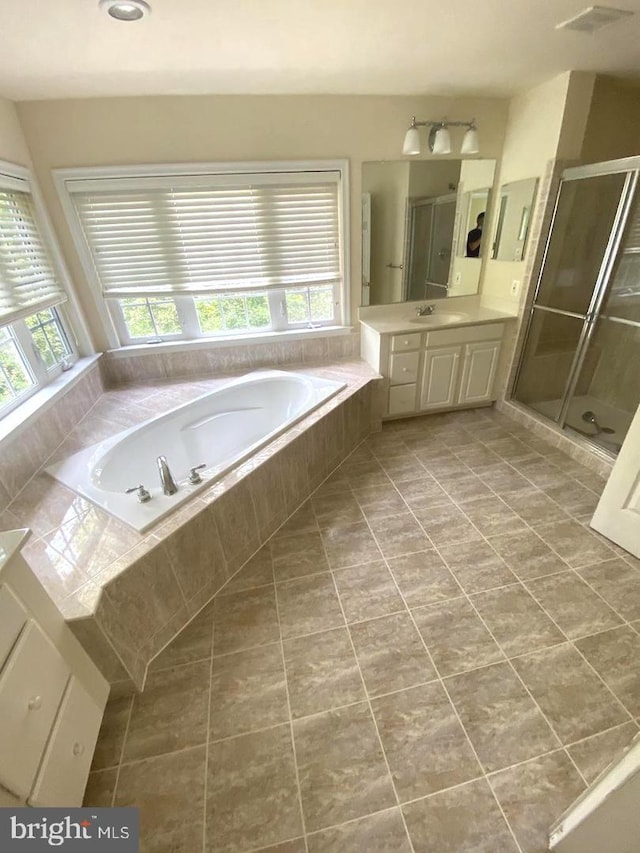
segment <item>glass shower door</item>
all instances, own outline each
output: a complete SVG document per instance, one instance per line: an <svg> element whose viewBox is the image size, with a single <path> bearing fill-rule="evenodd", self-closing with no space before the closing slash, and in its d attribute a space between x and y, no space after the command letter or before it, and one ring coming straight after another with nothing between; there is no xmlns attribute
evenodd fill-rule
<svg viewBox="0 0 640 853"><path fill-rule="evenodd" d="M598 431L593 422L582 418L585 413L593 414L585 391L590 388L589 370L595 375L595 364L599 367L600 384L611 369L598 355L604 348L609 354L611 334L608 316L598 320L620 241L620 231L633 191L635 175L627 171L592 174L593 166L570 171L578 175L565 178L561 185L518 371L513 398L563 426L574 428L591 438ZM615 436L607 449L615 449Z"/></svg>

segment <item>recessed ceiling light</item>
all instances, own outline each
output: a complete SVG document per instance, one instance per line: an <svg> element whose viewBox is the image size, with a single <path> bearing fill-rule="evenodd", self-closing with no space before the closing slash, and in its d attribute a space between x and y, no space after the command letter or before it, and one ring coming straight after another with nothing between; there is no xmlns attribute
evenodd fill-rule
<svg viewBox="0 0 640 853"><path fill-rule="evenodd" d="M125 21L136 21L141 19L146 15L150 14L151 8L149 4L143 0L99 0L99 7L103 9L112 17L118 20Z"/></svg>

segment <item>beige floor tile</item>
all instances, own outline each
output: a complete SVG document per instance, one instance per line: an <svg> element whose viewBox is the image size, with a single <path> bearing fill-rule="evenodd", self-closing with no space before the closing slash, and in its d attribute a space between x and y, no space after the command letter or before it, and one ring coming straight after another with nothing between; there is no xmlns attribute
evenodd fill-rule
<svg viewBox="0 0 640 853"><path fill-rule="evenodd" d="M640 674L637 669L637 664L640 660L640 637L631 627L623 626L577 640L575 644L578 649L634 717L640 718ZM629 665L633 661L635 665Z"/></svg>
<svg viewBox="0 0 640 853"><path fill-rule="evenodd" d="M504 655L487 630L471 605L465 598L459 598L440 604L414 610L413 615L419 630L439 671L442 676L458 673L503 660Z"/></svg>
<svg viewBox="0 0 640 853"><path fill-rule="evenodd" d="M472 475L467 477L461 477L455 476L451 478L441 478L439 482L442 487L455 503L460 503L484 497L490 497L494 496L490 488L476 475Z"/></svg>
<svg viewBox="0 0 640 853"><path fill-rule="evenodd" d="M514 659L515 667L556 733L565 744L585 738L627 721L628 717L613 696L572 645L568 643Z"/></svg>
<svg viewBox="0 0 640 853"><path fill-rule="evenodd" d="M341 469L345 476L351 489L390 483L390 479L380 464L375 458L370 460L350 463L348 459L343 465Z"/></svg>
<svg viewBox="0 0 640 853"><path fill-rule="evenodd" d="M483 780L478 780L402 806L415 853L520 853L487 783Z"/></svg>
<svg viewBox="0 0 640 853"><path fill-rule="evenodd" d="M530 482L511 466L503 462L486 469L482 471L479 475L483 482L487 485L497 494L504 498L526 490L530 490L532 486Z"/></svg>
<svg viewBox="0 0 640 853"><path fill-rule="evenodd" d="M489 536L515 532L526 528L525 522L516 515L499 497L493 496L466 501L462 507L464 512L484 536Z"/></svg>
<svg viewBox="0 0 640 853"><path fill-rule="evenodd" d="M214 655L223 654L277 641L280 637L279 632L274 588L270 587L263 587L226 596L217 597L214 601Z"/></svg>
<svg viewBox="0 0 640 853"><path fill-rule="evenodd" d="M210 744L207 783L207 853L234 853L277 844L301 836L302 828L290 725L278 727Z"/></svg>
<svg viewBox="0 0 640 853"><path fill-rule="evenodd" d="M260 853L306 853L304 838L300 838L278 844L260 848Z"/></svg>
<svg viewBox="0 0 640 853"><path fill-rule="evenodd" d="M201 849L203 832L205 765L205 746L157 757L121 767L114 805L121 807L137 807L139 811L139 821L141 842L140 850L146 853L189 853Z"/></svg>
<svg viewBox="0 0 640 853"><path fill-rule="evenodd" d="M516 533L497 536L492 536L489 540L491 545L516 575L523 580L539 577L568 570L568 565L532 530L524 530Z"/></svg>
<svg viewBox="0 0 640 853"><path fill-rule="evenodd" d="M355 496L350 492L336 494L312 496L312 504L320 529L343 526L364 521L363 515Z"/></svg>
<svg viewBox="0 0 640 853"><path fill-rule="evenodd" d="M330 565L334 569L347 567L382 559L382 555L366 522L362 522L346 526L322 531L322 539Z"/></svg>
<svg viewBox="0 0 640 853"><path fill-rule="evenodd" d="M515 437L509 436L485 441L485 444L494 452L507 461L522 459L531 456L531 450L521 441Z"/></svg>
<svg viewBox="0 0 640 853"><path fill-rule="evenodd" d="M210 658L212 653L213 631L213 609L212 605L207 605L171 642L150 664L150 672Z"/></svg>
<svg viewBox="0 0 640 853"><path fill-rule="evenodd" d="M406 688L435 679L437 676L428 654L410 616L404 612L349 626L359 663L369 695L376 695Z"/></svg>
<svg viewBox="0 0 640 853"><path fill-rule="evenodd" d="M442 442L448 447L453 450L471 445L478 445L477 437L460 425L454 425L447 431L442 433Z"/></svg>
<svg viewBox="0 0 640 853"><path fill-rule="evenodd" d="M640 619L640 572L630 566L627 562L618 558L587 567L579 571L580 576L604 598L610 606L614 609L624 618L630 621Z"/></svg>
<svg viewBox="0 0 640 853"><path fill-rule="evenodd" d="M509 664L505 662L486 667L446 679L444 683L486 772L494 771L558 748L560 744L532 699Z"/></svg>
<svg viewBox="0 0 640 853"><path fill-rule="evenodd" d="M408 606L413 607L426 605L449 599L461 595L461 589L457 581L441 558L434 549L429 550L390 559L386 561Z"/></svg>
<svg viewBox="0 0 640 853"><path fill-rule="evenodd" d="M534 527L539 525L556 521L560 518L566 518L565 513L544 491L531 487L526 489L514 492L510 492L502 495L504 501L528 524Z"/></svg>
<svg viewBox="0 0 640 853"><path fill-rule="evenodd" d="M290 702L293 718L316 713L363 700L365 696L362 682L347 628L338 628L326 632L284 641L283 645Z"/></svg>
<svg viewBox="0 0 640 853"><path fill-rule="evenodd" d="M577 515L593 513L599 500L599 495L574 480L560 486L550 487L545 489L546 494L555 501L567 512L572 515Z"/></svg>
<svg viewBox="0 0 640 853"><path fill-rule="evenodd" d="M307 840L309 853L412 853L400 810L396 808L385 811L323 831L309 835Z"/></svg>
<svg viewBox="0 0 640 853"><path fill-rule="evenodd" d="M405 455L386 458L378 457L384 470L393 482L397 483L410 480L423 471L422 465L415 454L409 452Z"/></svg>
<svg viewBox="0 0 640 853"><path fill-rule="evenodd" d="M406 610L405 605L398 591L392 575L384 562L376 562L337 571L333 574L347 622L356 622Z"/></svg>
<svg viewBox="0 0 640 853"><path fill-rule="evenodd" d="M359 504L366 519L370 521L377 518L382 518L403 512L407 506L404 500L393 485L389 484L389 486L381 486L354 490L354 494Z"/></svg>
<svg viewBox="0 0 640 853"><path fill-rule="evenodd" d="M265 545L237 572L221 591L223 595L251 589L274 583L273 565L269 545Z"/></svg>
<svg viewBox="0 0 640 853"><path fill-rule="evenodd" d="M614 555L612 551L600 541L588 530L574 520L555 522L537 527L537 532L571 567L575 568L606 560Z"/></svg>
<svg viewBox="0 0 640 853"><path fill-rule="evenodd" d="M117 766L120 762L126 731L129 721L133 696L109 700L106 706L91 766L91 770L100 770L110 767Z"/></svg>
<svg viewBox="0 0 640 853"><path fill-rule="evenodd" d="M437 480L442 479L449 479L454 476L466 477L475 472L468 466L455 454L440 454L433 458L425 459L423 454L419 452L416 454L427 471L433 475Z"/></svg>
<svg viewBox="0 0 640 853"><path fill-rule="evenodd" d="M371 704L397 793L401 802L428 795L480 776L482 772L462 727L448 698L440 683L434 682L373 699Z"/></svg>
<svg viewBox="0 0 640 853"><path fill-rule="evenodd" d="M417 552L429 548L431 544L424 532L411 513L406 509L404 513L385 518L371 519L370 525L379 547L385 558L389 558Z"/></svg>
<svg viewBox="0 0 640 853"><path fill-rule="evenodd" d="M515 461L513 465L519 472L536 486L542 489L550 488L564 485L568 478L565 472L542 458L538 457L533 459L527 459Z"/></svg>
<svg viewBox="0 0 640 853"><path fill-rule="evenodd" d="M618 759L638 734L638 726L633 722L628 722L608 731L586 739L567 747L567 751L588 783L592 783L595 779L605 768Z"/></svg>
<svg viewBox="0 0 640 853"><path fill-rule="evenodd" d="M448 506L439 506L426 509L414 510L416 517L433 543L437 547L458 542L468 542L481 539L481 535L460 509L452 504Z"/></svg>
<svg viewBox="0 0 640 853"><path fill-rule="evenodd" d="M294 734L306 828L310 832L328 827L396 805L391 781L368 705L362 704L331 711L294 721Z"/></svg>
<svg viewBox="0 0 640 853"><path fill-rule="evenodd" d="M439 552L455 576L457 580L467 594L486 590L516 582L517 578L487 542L480 540L467 543L463 542L450 545L440 546Z"/></svg>
<svg viewBox="0 0 640 853"><path fill-rule="evenodd" d="M273 569L276 582L287 580L329 570L329 566L327 561L321 536L319 532L305 532L271 540L270 545L273 562Z"/></svg>
<svg viewBox="0 0 640 853"><path fill-rule="evenodd" d="M565 634L571 639L611 628L621 624L621 619L575 572L566 572L527 582L527 587L531 593Z"/></svg>
<svg viewBox="0 0 640 853"><path fill-rule="evenodd" d="M563 642L565 637L521 584L517 584L481 593L472 596L472 601L491 632L504 651L509 657Z"/></svg>
<svg viewBox="0 0 640 853"><path fill-rule="evenodd" d="M273 539L278 539L293 534L316 532L318 531L318 524L312 507L311 500L307 500L290 516L274 535Z"/></svg>
<svg viewBox="0 0 640 853"><path fill-rule="evenodd" d="M344 619L331 574L325 573L286 582L278 585L277 596L281 630L283 638L295 637L327 630L344 625Z"/></svg>
<svg viewBox="0 0 640 853"><path fill-rule="evenodd" d="M492 466L501 462L501 457L486 446L481 444L476 444L465 447L456 448L456 456L473 471L477 473Z"/></svg>
<svg viewBox="0 0 640 853"><path fill-rule="evenodd" d="M210 738L216 740L283 723L289 718L284 671L280 643L258 647L215 658L213 666L210 707Z"/></svg>
<svg viewBox="0 0 640 853"><path fill-rule="evenodd" d="M577 771L566 754L562 750L499 772L489 778L492 787L524 853L544 853L548 848L549 827L582 792L585 786Z"/></svg>
<svg viewBox="0 0 640 853"><path fill-rule="evenodd" d="M83 807L106 808L112 807L118 772L118 768L111 768L111 769L96 771L89 774L83 800Z"/></svg>
<svg viewBox="0 0 640 853"><path fill-rule="evenodd" d="M192 747L206 742L210 675L210 661L203 661L149 674L144 692L135 696L123 754L123 761L128 762Z"/></svg>
<svg viewBox="0 0 640 853"><path fill-rule="evenodd" d="M410 508L414 510L422 510L441 505L452 505L451 500L441 486L429 475L423 471L424 476L417 476L405 482L397 483L396 487Z"/></svg>

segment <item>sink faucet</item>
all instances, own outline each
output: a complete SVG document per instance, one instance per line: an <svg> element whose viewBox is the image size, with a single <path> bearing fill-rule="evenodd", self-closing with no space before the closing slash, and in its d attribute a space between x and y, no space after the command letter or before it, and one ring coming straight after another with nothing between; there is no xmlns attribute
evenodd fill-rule
<svg viewBox="0 0 640 853"><path fill-rule="evenodd" d="M167 462L166 457L161 455L157 457L157 463L162 487L164 495L174 495L178 490L178 486L171 472Z"/></svg>
<svg viewBox="0 0 640 853"><path fill-rule="evenodd" d="M428 304L416 307L416 312L418 316L427 316L433 314L436 306L433 304Z"/></svg>

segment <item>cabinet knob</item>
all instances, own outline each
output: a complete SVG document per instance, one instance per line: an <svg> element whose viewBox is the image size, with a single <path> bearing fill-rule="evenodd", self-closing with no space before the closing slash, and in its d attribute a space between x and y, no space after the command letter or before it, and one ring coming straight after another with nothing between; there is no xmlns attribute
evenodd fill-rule
<svg viewBox="0 0 640 853"><path fill-rule="evenodd" d="M408 372L408 368L405 367L403 368L402 369L403 372Z"/></svg>
<svg viewBox="0 0 640 853"><path fill-rule="evenodd" d="M78 742L76 742L73 746L73 755L76 756L82 756L85 751L85 747L82 743Z"/></svg>
<svg viewBox="0 0 640 853"><path fill-rule="evenodd" d="M409 344L409 340L407 339L408 340L404 340L404 344L408 346Z"/></svg>
<svg viewBox="0 0 640 853"><path fill-rule="evenodd" d="M42 706L42 696L34 696L29 699L28 704L28 710L39 710Z"/></svg>

